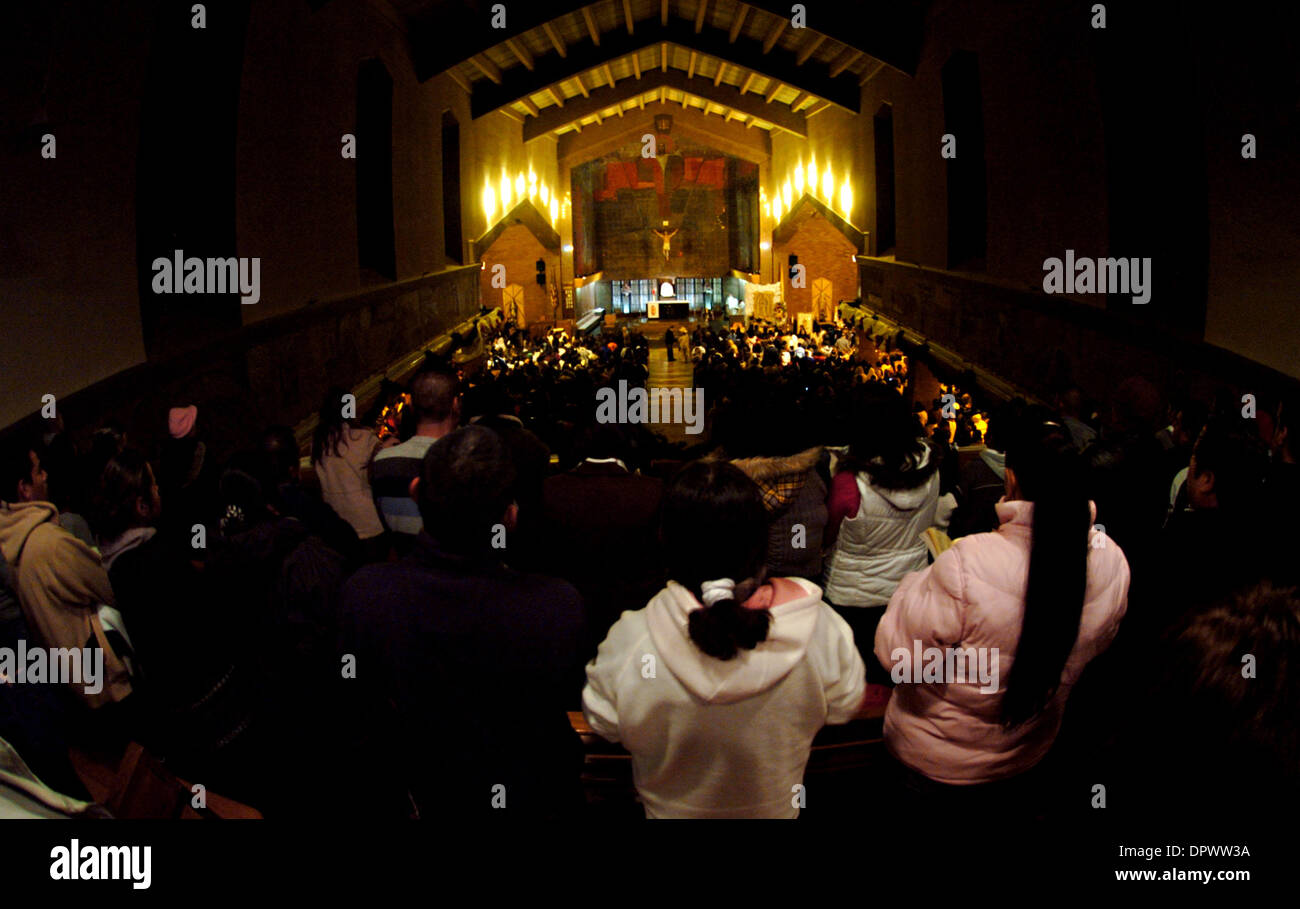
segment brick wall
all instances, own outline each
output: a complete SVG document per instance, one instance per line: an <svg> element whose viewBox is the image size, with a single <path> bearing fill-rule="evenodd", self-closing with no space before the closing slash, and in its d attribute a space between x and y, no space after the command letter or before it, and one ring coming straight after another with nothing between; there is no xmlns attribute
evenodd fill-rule
<svg viewBox="0 0 1300 909"><path fill-rule="evenodd" d="M506 286L517 284L523 288L525 321L530 324L552 318L552 306L549 295L549 282L559 283L559 258L556 252L545 248L525 225L517 223L506 227L481 257L487 267L480 272L480 297L484 305L495 307L502 305L503 289L492 286L494 265L504 265ZM547 262L548 287L544 287L536 283L536 262L539 258Z"/></svg>
<svg viewBox="0 0 1300 909"><path fill-rule="evenodd" d="M818 278L831 281L831 304L835 305L842 300L853 300L858 298L858 269L852 257L857 253L851 242L820 214L812 214L788 241L774 245L773 250L777 276L783 281L787 310L791 315L812 311L813 285ZM788 257L791 253L797 256L799 264L806 267L804 288L792 287L789 274Z"/></svg>

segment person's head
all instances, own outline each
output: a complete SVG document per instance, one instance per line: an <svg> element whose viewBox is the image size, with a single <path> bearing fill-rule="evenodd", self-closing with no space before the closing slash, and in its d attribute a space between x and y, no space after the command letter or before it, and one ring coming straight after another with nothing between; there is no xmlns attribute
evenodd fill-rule
<svg viewBox="0 0 1300 909"><path fill-rule="evenodd" d="M298 481L299 473L299 452L297 442L293 432L288 426L274 425L264 431L261 438L260 449L266 460L272 481L277 485Z"/></svg>
<svg viewBox="0 0 1300 909"><path fill-rule="evenodd" d="M722 660L732 659L740 649L752 649L766 639L770 618L768 611L745 609L741 604L761 583L767 540L767 518L757 486L741 470L724 461L702 460L689 463L674 476L665 493L661 517L660 535L668 576L689 591L706 606L691 613L688 628L692 641L706 654ZM736 583L733 595L709 604L704 582L730 578Z"/></svg>
<svg viewBox="0 0 1300 909"><path fill-rule="evenodd" d="M1242 511L1258 506L1267 467L1267 457L1264 447L1254 434L1237 425L1237 421L1230 417L1212 420L1206 423L1197 440L1190 460L1186 483L1191 504L1196 509L1219 509Z"/></svg>
<svg viewBox="0 0 1300 909"><path fill-rule="evenodd" d="M431 429L449 430L455 427L461 414L460 383L455 372L448 369L432 368L419 370L411 381L410 392L418 433L422 434Z"/></svg>
<svg viewBox="0 0 1300 909"><path fill-rule="evenodd" d="M897 393L886 387L868 385L863 386L854 419L848 455L844 460L845 470L870 473L873 485L888 489L914 488L927 480L937 466L932 456L923 468L918 466L925 449L920 441L923 431L907 404ZM944 440L950 441L946 425Z"/></svg>
<svg viewBox="0 0 1300 909"><path fill-rule="evenodd" d="M1300 599L1295 588L1277 589L1263 582L1192 613L1170 632L1160 664L1165 667L1157 681L1158 715L1164 722L1156 731L1171 753L1195 741L1195 747L1208 751L1200 765L1222 770L1222 795L1229 797L1253 790L1250 797L1295 798L1300 794ZM1230 807L1235 810L1244 802L1233 800Z"/></svg>
<svg viewBox="0 0 1300 909"><path fill-rule="evenodd" d="M1125 434L1142 434L1155 431L1158 422L1165 416L1165 409L1158 389L1146 379L1137 376L1125 379L1116 389L1112 404L1112 421L1116 428Z"/></svg>
<svg viewBox="0 0 1300 909"><path fill-rule="evenodd" d="M486 427L473 425L454 430L436 441L427 452L422 465L421 476L412 482L410 491L419 508L426 532L446 550L466 555L490 552L496 525L501 524L507 532L514 530L517 519L515 499L516 472L508 450L498 435Z"/></svg>
<svg viewBox="0 0 1300 909"><path fill-rule="evenodd" d="M0 500L15 502L47 501L49 496L47 473L41 465L39 454L35 447L26 443L6 447L2 473L3 488L0 492Z"/></svg>
<svg viewBox="0 0 1300 909"><path fill-rule="evenodd" d="M1008 726L1018 725L1038 714L1056 693L1064 666L1077 638L1087 585L1088 536L1092 520L1082 456L1075 448L1068 432L1061 425L1034 412L1014 426L1006 442L1006 499L1032 502L1032 537L1022 627L1002 704L1002 722Z"/></svg>
<svg viewBox="0 0 1300 909"><path fill-rule="evenodd" d="M128 447L108 460L99 476L94 508L95 530L103 541L115 540L132 528L152 525L162 512L158 485L151 467L145 455L137 449Z"/></svg>
<svg viewBox="0 0 1300 909"><path fill-rule="evenodd" d="M270 468L267 459L259 450L237 453L220 476L218 487L218 525L223 536L232 536L250 530L272 516L267 506L272 496L268 496Z"/></svg>

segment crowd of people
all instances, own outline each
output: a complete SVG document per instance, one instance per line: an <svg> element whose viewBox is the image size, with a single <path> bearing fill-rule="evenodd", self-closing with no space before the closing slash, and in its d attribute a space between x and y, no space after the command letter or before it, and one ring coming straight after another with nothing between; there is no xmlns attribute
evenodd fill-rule
<svg viewBox="0 0 1300 909"><path fill-rule="evenodd" d="M879 791L910 806L966 804L1041 813L1066 744L1113 770L1130 806L1171 806L1203 766L1182 747L1213 752L1225 792L1292 805L1297 793L1300 620L1291 507L1300 505L1290 400L1263 401L1250 419L1222 401L1167 400L1146 380L1128 379L1104 410L1065 388L1051 408L1017 399L987 406L967 377L918 401L912 355L827 324L811 332L719 323L685 332L696 385L706 392L706 430L694 444L672 443L646 425L597 422L597 389L649 383L650 340L628 327L588 337L505 329L474 370L431 359L400 389L410 403L394 436L351 414L344 388L328 391L305 460L289 427L267 426L255 447L216 464L205 443L202 407L173 407L158 450L143 452L114 425L99 427L83 449L60 424L4 453L0 482L0 643L103 651L102 686L0 685L0 734L54 790L88 797L66 755L71 745L105 754L137 740L176 773L275 816L581 815L583 750L567 712L582 710L593 732L628 749L644 813L653 817L779 817L799 814L798 791L817 732L881 704L892 775ZM931 647L997 654L1000 678L922 677L912 655ZM1058 745L1067 715L1081 733Z"/></svg>

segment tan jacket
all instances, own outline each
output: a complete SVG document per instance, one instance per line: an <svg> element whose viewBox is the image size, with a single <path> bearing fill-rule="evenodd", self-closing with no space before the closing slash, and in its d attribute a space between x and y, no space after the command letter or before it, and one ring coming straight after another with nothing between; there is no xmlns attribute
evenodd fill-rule
<svg viewBox="0 0 1300 909"><path fill-rule="evenodd" d="M57 508L49 502L0 503L0 550L13 569L15 588L28 625L42 647L63 648L102 647L104 652L102 690L93 696L86 693L82 685L70 686L91 707L122 700L132 691L127 670L109 644L97 614L100 605L114 605L114 594L97 552L59 526Z"/></svg>

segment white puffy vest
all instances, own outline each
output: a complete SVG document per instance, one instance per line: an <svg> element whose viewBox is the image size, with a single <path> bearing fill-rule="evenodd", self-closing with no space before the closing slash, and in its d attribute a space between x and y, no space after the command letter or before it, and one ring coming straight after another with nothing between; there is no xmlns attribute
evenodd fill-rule
<svg viewBox="0 0 1300 909"><path fill-rule="evenodd" d="M906 490L882 490L870 485L868 475L860 472L855 477L860 496L859 508L855 516L842 521L834 550L828 562L825 574L825 599L839 606L885 606L903 577L909 572L923 570L928 565L927 549L920 535L934 523L940 480L937 470L920 486Z"/></svg>

